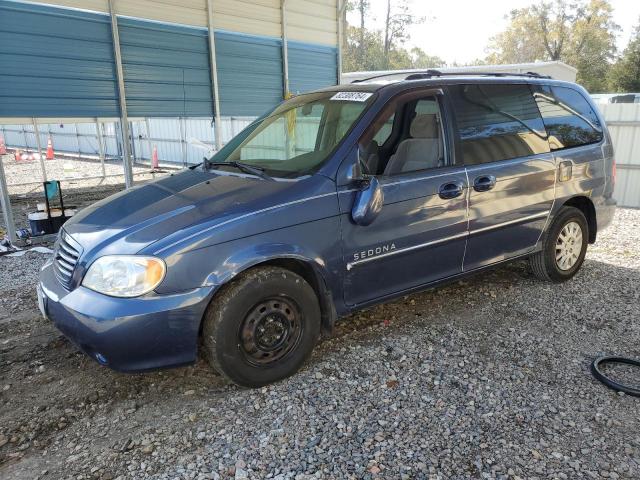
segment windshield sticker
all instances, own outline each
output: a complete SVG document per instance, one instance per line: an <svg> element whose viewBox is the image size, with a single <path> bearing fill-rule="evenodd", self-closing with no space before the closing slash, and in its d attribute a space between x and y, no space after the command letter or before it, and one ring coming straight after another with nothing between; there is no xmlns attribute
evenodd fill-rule
<svg viewBox="0 0 640 480"><path fill-rule="evenodd" d="M364 102L371 97L372 93L366 92L338 92L329 100L336 101L345 101Z"/></svg>

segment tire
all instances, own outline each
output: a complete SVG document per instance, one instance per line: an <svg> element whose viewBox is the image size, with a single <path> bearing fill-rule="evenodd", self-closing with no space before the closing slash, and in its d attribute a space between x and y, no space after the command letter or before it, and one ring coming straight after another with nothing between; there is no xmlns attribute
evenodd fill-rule
<svg viewBox="0 0 640 480"><path fill-rule="evenodd" d="M211 366L229 380L241 386L255 388L281 380L297 372L310 355L320 335L321 317L319 302L314 290L302 277L288 270L276 267L258 267L243 274L226 286L214 297L205 314L202 337L205 355Z"/></svg>
<svg viewBox="0 0 640 480"><path fill-rule="evenodd" d="M529 259L532 270L535 276L542 280L558 283L571 279L580 269L584 261L588 244L589 233L587 220L584 215L579 209L572 207L563 207L552 222L544 236L542 250L532 255ZM566 246L560 239L561 232L567 238L574 241L574 243L567 242ZM571 232L576 232L577 227L582 240L576 239L576 234ZM556 258L556 253L561 254L561 261Z"/></svg>

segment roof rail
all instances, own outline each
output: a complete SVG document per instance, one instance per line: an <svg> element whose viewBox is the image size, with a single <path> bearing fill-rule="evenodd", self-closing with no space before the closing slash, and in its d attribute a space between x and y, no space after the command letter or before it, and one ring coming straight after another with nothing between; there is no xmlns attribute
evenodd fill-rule
<svg viewBox="0 0 640 480"><path fill-rule="evenodd" d="M440 72L442 71L430 69L423 72L416 72L404 78L407 80L414 80L437 77L450 76L482 76L505 77L543 78L549 79L552 77L535 72L518 73L502 72L474 71Z"/></svg>
<svg viewBox="0 0 640 480"><path fill-rule="evenodd" d="M535 78L551 79L553 77L534 72L519 73L499 72L468 71L448 72L444 72L434 69L429 69L422 71L410 70L398 71L374 76L363 79L354 80L350 83L359 83L386 77L408 74L403 80L414 80L427 79L436 77L459 76L480 76L503 77L512 77Z"/></svg>

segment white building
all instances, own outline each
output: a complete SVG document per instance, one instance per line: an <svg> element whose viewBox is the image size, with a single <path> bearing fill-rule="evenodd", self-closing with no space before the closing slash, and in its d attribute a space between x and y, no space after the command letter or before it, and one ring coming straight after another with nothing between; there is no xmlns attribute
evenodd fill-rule
<svg viewBox="0 0 640 480"><path fill-rule="evenodd" d="M521 73L534 72L543 75L550 76L555 79L573 82L576 82L577 69L560 61L553 61L549 62L540 62L515 64L450 67L435 68L444 73L469 72L490 72L513 73ZM350 83L356 80L360 80L379 75L391 75L394 79L397 73L397 78L402 78L414 72L420 72L426 69L417 69L415 70L405 70L371 71L351 72L343 73L342 78L342 83Z"/></svg>

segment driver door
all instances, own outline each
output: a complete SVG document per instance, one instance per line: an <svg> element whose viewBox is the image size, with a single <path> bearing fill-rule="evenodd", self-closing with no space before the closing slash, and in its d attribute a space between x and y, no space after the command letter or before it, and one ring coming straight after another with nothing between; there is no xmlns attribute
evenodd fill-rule
<svg viewBox="0 0 640 480"><path fill-rule="evenodd" d="M368 173L376 176L384 195L383 207L375 220L368 226L357 225L352 218L352 210L358 190L353 185L344 187L339 193L344 259L344 290L345 302L352 306L364 304L391 296L461 273L467 237L467 208L468 184L464 167L455 163L449 117L441 90L414 91L393 98L359 140L359 151L373 158L360 159L364 164L377 165L377 171Z"/></svg>

